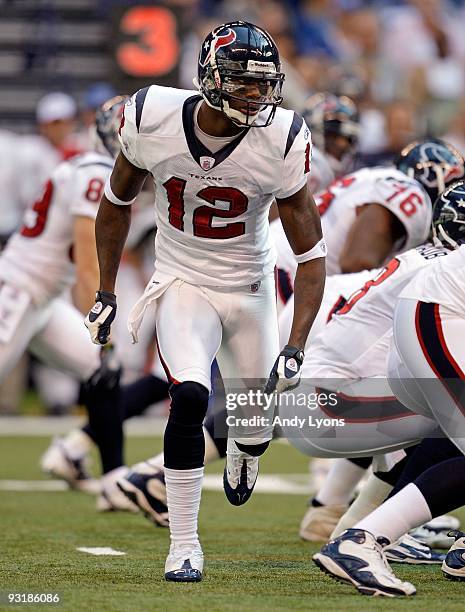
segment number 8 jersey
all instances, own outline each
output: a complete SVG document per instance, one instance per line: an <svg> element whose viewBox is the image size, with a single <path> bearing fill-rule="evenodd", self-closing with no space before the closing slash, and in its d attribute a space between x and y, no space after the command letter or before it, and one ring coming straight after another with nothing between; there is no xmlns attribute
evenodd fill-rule
<svg viewBox="0 0 465 612"><path fill-rule="evenodd" d="M137 92L126 104L120 134L122 152L132 164L150 172L154 179L156 190L155 214L158 230L156 240L156 270L195 284L214 286L243 286L256 282L273 270L276 257L269 235L268 212L274 198L285 198L294 194L305 185L310 162L311 145L309 131L302 118L294 112L278 108L273 123L267 127L246 129L217 152L210 152L195 135L194 111L203 98L194 92L152 85Z"/></svg>

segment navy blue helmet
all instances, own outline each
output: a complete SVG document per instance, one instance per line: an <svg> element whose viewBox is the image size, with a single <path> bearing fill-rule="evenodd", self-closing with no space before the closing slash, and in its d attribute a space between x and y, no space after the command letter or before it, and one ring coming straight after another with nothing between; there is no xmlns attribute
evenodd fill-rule
<svg viewBox="0 0 465 612"><path fill-rule="evenodd" d="M432 230L434 243L449 248L456 248L465 243L465 181L461 180L451 185L439 196L434 205L433 209Z"/></svg>
<svg viewBox="0 0 465 612"><path fill-rule="evenodd" d="M465 162L463 157L451 144L439 139L430 139L421 142L417 141L406 146L400 153L395 161L396 167L404 173L420 182L429 195L433 203L440 193L452 183L463 177L465 172Z"/></svg>
<svg viewBox="0 0 465 612"><path fill-rule="evenodd" d="M281 90L284 79L277 47L270 35L264 30L250 23L243 21L235 21L221 25L208 34L201 47L198 63L198 78L194 81L204 99L209 106L224 113L237 125L247 127L265 127L272 122L277 108L282 102Z"/></svg>

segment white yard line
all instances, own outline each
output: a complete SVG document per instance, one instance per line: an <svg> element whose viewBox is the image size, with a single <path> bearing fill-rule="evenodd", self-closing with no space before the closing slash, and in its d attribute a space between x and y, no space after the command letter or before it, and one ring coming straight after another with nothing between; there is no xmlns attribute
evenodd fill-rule
<svg viewBox="0 0 465 612"><path fill-rule="evenodd" d="M256 493L267 493L301 495L309 495L308 475L304 474L263 474L260 475L255 489ZM37 480L33 481L19 480L0 480L0 491L21 492L60 492L69 490L65 482L56 480ZM223 491L222 475L206 475L204 479L204 490L211 491Z"/></svg>
<svg viewBox="0 0 465 612"><path fill-rule="evenodd" d="M122 556L127 554L124 552L113 549L110 547L79 547L75 550L82 552L93 555L99 556L103 555L112 556Z"/></svg>
<svg viewBox="0 0 465 612"><path fill-rule="evenodd" d="M83 426L86 422L85 417L73 416L54 417L38 416L2 416L0 419L0 437L15 436L53 436L66 434L71 430ZM166 417L135 417L127 421L125 425L125 432L131 436L160 436L163 434L166 422Z"/></svg>

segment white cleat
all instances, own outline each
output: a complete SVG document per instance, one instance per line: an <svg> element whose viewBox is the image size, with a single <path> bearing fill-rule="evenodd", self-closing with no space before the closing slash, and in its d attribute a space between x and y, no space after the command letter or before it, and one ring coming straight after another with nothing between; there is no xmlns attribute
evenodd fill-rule
<svg viewBox="0 0 465 612"><path fill-rule="evenodd" d="M410 531L410 535L416 539L426 544L432 548L448 549L454 544L454 538L448 535L449 531L458 530L460 529L460 521L455 517L451 515L443 515L433 519L425 524Z"/></svg>
<svg viewBox="0 0 465 612"><path fill-rule="evenodd" d="M452 515L442 515L432 519L423 525L427 529L438 532L442 532L460 529L460 520Z"/></svg>
<svg viewBox="0 0 465 612"><path fill-rule="evenodd" d="M458 531L451 531L450 533L455 541L448 552L442 566L442 570L445 577L451 580L465 581L465 533Z"/></svg>
<svg viewBox="0 0 465 612"><path fill-rule="evenodd" d="M202 579L204 560L203 553L200 544L171 544L170 550L165 565L165 578L167 581L182 582L200 582Z"/></svg>
<svg viewBox="0 0 465 612"><path fill-rule="evenodd" d="M117 481L126 475L130 471L126 466L122 466L109 472L102 477L101 482L101 494L97 497L96 508L98 512L124 511L133 512L138 512L138 507L127 498L117 486Z"/></svg>
<svg viewBox="0 0 465 612"><path fill-rule="evenodd" d="M349 508L344 505L336 505L334 506L309 506L301 522L299 532L300 537L304 540L312 542L325 542L329 540L331 535L340 519Z"/></svg>
<svg viewBox="0 0 465 612"><path fill-rule="evenodd" d="M389 562L412 564L424 564L428 565L435 564L439 564L443 562L445 558L445 554L434 551L426 544L414 538L407 533L396 542L384 548L384 552L386 557Z"/></svg>
<svg viewBox="0 0 465 612"><path fill-rule="evenodd" d="M100 491L100 484L99 480L92 478L87 469L88 460L86 453L76 458L71 457L67 451L64 444L64 440L60 438L55 438L42 456L40 462L41 470L53 477L66 481L71 489L81 491L90 494L97 495Z"/></svg>
<svg viewBox="0 0 465 612"><path fill-rule="evenodd" d="M371 533L360 529L348 529L339 536L324 545L320 551L313 556L314 561L320 569L335 579L347 582L355 586L360 593L371 596L379 596L394 597L415 595L416 589L411 583L402 581L395 576L387 561L382 548Z"/></svg>
<svg viewBox="0 0 465 612"><path fill-rule="evenodd" d="M121 492L132 502L137 505L146 517L158 526L164 527L168 527L169 523L166 493L166 488L163 470L158 467L154 467L148 462L142 462L132 467L131 470L118 480L117 485Z"/></svg>
<svg viewBox="0 0 465 612"><path fill-rule="evenodd" d="M225 493L228 500L232 505L239 506L247 502L251 496L258 476L259 466L259 457L252 456L240 450L233 439L228 439L226 463L223 476L223 484Z"/></svg>

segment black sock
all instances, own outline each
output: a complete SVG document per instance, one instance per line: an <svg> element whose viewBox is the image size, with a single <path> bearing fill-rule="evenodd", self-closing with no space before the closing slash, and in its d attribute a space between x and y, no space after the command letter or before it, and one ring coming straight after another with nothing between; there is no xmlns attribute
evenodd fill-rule
<svg viewBox="0 0 465 612"><path fill-rule="evenodd" d="M406 456L399 461L388 471L376 471L375 476L384 482L394 487L399 480L409 462L410 458L414 453L417 447L417 445L404 449Z"/></svg>
<svg viewBox="0 0 465 612"><path fill-rule="evenodd" d="M86 384L84 395L89 417L89 429L92 433L91 438L98 444L102 466L103 474L124 465L123 450L122 406L120 400L119 373L114 372L109 374L106 372L101 374L100 369ZM83 430L88 433L87 427Z"/></svg>
<svg viewBox="0 0 465 612"><path fill-rule="evenodd" d="M402 472L397 480L393 489L388 497L392 497L408 484L412 482L431 467L444 461L462 455L457 448L448 438L435 438L433 439L425 439L418 445L414 447L414 451L410 456L405 464Z"/></svg>
<svg viewBox="0 0 465 612"><path fill-rule="evenodd" d="M430 509L433 518L452 511L465 505L465 457L460 452L460 456L448 459L431 467L421 474L414 482L424 497Z"/></svg>
<svg viewBox="0 0 465 612"><path fill-rule="evenodd" d="M346 459L359 467L363 469L367 469L371 466L373 459L373 457L363 457L351 458L347 457Z"/></svg>
<svg viewBox="0 0 465 612"><path fill-rule="evenodd" d="M204 466L205 440L202 426L208 406L209 391L202 385L195 382L187 381L173 385L170 391L172 398L170 412L164 435L164 461L165 467L180 470L195 469Z"/></svg>

